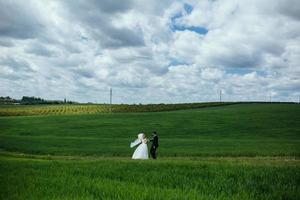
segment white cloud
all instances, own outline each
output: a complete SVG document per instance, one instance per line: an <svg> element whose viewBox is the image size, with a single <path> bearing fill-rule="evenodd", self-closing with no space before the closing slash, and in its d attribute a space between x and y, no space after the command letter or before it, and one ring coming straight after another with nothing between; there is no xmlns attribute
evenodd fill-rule
<svg viewBox="0 0 300 200"><path fill-rule="evenodd" d="M232 0L213 1L207 0L196 1L192 0L182 1L152 1L146 3L142 0L114 1L41 1L33 0L24 2L0 0L0 83L1 95L19 98L24 95L33 95L51 99L61 99L65 97L78 101L87 101L108 102L108 89L113 86L117 103L140 103L217 101L220 88L225 100L268 100L270 92L277 101L296 101L300 93L300 27L299 2L295 0L236 1ZM199 34L192 29L178 30L173 25L184 27L202 27L209 31L205 34ZM185 2L193 7L191 13L185 10Z"/></svg>

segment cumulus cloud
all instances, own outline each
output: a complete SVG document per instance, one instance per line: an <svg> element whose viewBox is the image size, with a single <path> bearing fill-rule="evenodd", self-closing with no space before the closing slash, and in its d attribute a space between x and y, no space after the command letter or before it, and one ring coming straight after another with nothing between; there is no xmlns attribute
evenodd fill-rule
<svg viewBox="0 0 300 200"><path fill-rule="evenodd" d="M117 27L111 22L124 14L126 14L132 7L132 2L128 0L120 2L107 0L103 1L91 1L87 2L82 0L83 1L68 1L64 2L67 10L64 14L75 20L84 28L86 33L95 40L99 42L103 46L101 47L110 48L126 47L135 46L144 46L143 33L139 28L131 29L127 27Z"/></svg>
<svg viewBox="0 0 300 200"><path fill-rule="evenodd" d="M262 1L256 0L220 0L214 1L206 0L150 1L146 3L140 0L113 1L109 0L97 1L60 1L56 0L46 1L30 0L25 2L12 0L10 1L0 0L0 83L1 95L19 98L24 95L33 95L51 99L61 99L65 97L77 101L107 102L110 86L114 89L114 102L119 103L147 103L217 101L220 89L222 91L224 100L231 101L254 100L264 101L269 99L269 94L275 101L297 101L300 94L300 20L299 1L267 0Z"/></svg>

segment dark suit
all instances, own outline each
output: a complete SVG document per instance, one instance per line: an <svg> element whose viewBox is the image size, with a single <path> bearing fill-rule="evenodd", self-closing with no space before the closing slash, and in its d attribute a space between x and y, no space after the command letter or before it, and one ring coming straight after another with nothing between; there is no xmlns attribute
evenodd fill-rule
<svg viewBox="0 0 300 200"><path fill-rule="evenodd" d="M158 137L156 134L154 137L149 140L152 142L152 143L150 151L151 155L153 159L156 159L157 155L156 156L156 151L159 145L158 142Z"/></svg>

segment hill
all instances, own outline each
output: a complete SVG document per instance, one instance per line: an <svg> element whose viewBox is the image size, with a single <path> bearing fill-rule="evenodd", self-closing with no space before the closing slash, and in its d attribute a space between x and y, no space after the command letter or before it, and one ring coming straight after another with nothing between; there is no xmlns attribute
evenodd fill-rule
<svg viewBox="0 0 300 200"><path fill-rule="evenodd" d="M10 151L38 154L67 155L90 155L113 156L123 156L130 157L132 151L129 147L129 143L136 138L137 134L142 131L149 136L154 129L159 132L161 146L159 150L159 156L300 156L300 106L296 104L239 104L237 105L225 106L168 112L127 113L70 115L20 116L0 117L0 148Z"/></svg>
<svg viewBox="0 0 300 200"><path fill-rule="evenodd" d="M296 104L238 104L224 106L166 112L105 113L60 115L6 116L0 117L0 199L146 199L201 199L216 200L287 199L295 200L299 198L299 184L300 175L299 171L300 141L300 106ZM160 139L160 146L158 150L158 160L130 160L131 156L134 150L129 148L129 143L136 138L138 132L143 131L149 136L155 128L158 132Z"/></svg>

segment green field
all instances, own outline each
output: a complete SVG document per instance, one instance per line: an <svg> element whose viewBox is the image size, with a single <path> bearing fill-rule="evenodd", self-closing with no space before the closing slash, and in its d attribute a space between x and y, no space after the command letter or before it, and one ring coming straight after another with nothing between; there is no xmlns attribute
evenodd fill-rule
<svg viewBox="0 0 300 200"><path fill-rule="evenodd" d="M300 189L300 106L296 104L239 104L224 106L166 112L110 113L49 115L19 116L0 117L0 173L1 183L0 188L1 199L300 199ZM150 136L152 130L157 130L160 138L159 160L135 161L130 160L131 155L134 150L129 148L129 143L134 140L139 132L143 131Z"/></svg>

